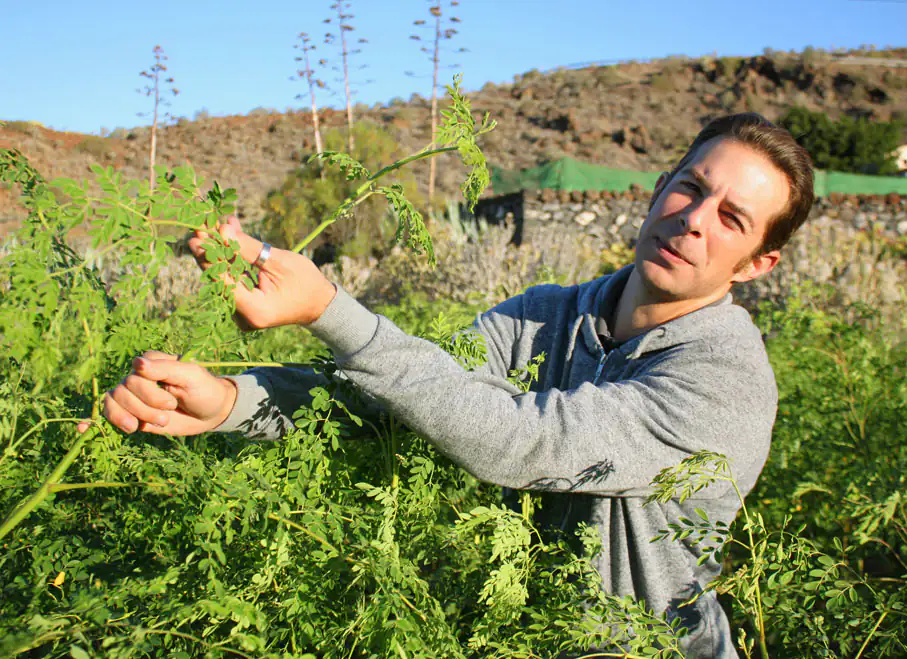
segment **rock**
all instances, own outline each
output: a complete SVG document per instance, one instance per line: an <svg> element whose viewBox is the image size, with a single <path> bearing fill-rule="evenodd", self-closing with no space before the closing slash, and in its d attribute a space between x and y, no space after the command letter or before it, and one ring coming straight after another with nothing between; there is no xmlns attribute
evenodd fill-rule
<svg viewBox="0 0 907 659"><path fill-rule="evenodd" d="M903 236L907 236L907 220L903 220L897 223L897 231L899 235Z"/></svg>
<svg viewBox="0 0 907 659"><path fill-rule="evenodd" d="M570 193L570 198L572 202L577 203L582 203L584 194L582 190L572 190Z"/></svg>
<svg viewBox="0 0 907 659"><path fill-rule="evenodd" d="M547 204L555 202L557 199L557 193L553 189L546 188L541 191L541 200Z"/></svg>
<svg viewBox="0 0 907 659"><path fill-rule="evenodd" d="M595 213L589 210L578 213L574 218L574 220L579 226L584 227L593 222L597 217Z"/></svg>
<svg viewBox="0 0 907 659"><path fill-rule="evenodd" d="M621 227L619 229L618 234L625 243L629 244L636 239L638 234L638 230L630 224L626 223Z"/></svg>
<svg viewBox="0 0 907 659"><path fill-rule="evenodd" d="M630 146L638 153L645 154L652 148L652 140L645 126L641 124L634 129L630 141Z"/></svg>
<svg viewBox="0 0 907 659"><path fill-rule="evenodd" d="M627 222L628 218L627 214L620 214L615 218L614 223L616 226L621 227Z"/></svg>

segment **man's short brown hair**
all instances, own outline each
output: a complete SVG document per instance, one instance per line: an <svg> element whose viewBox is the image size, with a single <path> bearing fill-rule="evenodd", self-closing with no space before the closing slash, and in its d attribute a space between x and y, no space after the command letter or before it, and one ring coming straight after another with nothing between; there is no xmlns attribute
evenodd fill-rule
<svg viewBox="0 0 907 659"><path fill-rule="evenodd" d="M717 137L725 137L749 146L769 159L786 177L790 186L788 203L784 209L770 221L762 244L756 254L762 254L779 249L786 244L795 231L805 222L814 201L814 182L812 161L807 151L797 143L787 130L776 125L757 113L741 113L717 118L709 123L696 137L687 152L667 178L666 184L692 159L703 144Z"/></svg>

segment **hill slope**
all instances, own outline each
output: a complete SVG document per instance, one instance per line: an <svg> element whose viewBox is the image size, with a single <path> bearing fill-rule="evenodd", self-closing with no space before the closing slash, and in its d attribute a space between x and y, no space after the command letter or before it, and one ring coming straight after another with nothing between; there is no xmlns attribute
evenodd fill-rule
<svg viewBox="0 0 907 659"><path fill-rule="evenodd" d="M800 105L838 117L843 113L880 120L907 119L907 48L835 55L808 50L800 54L770 54L741 58L673 58L656 61L522 74L509 84L488 84L470 95L476 112L489 111L499 125L482 143L490 162L509 169L530 167L565 154L607 166L651 170L663 169L676 159L706 120L724 113L753 110L776 120L789 106ZM263 200L313 149L309 117L303 112L286 114L263 111L244 116L181 120L159 134L158 163L173 166L189 162L207 178L238 189L240 216L261 218ZM118 130L112 138L59 132L28 122L13 122L0 129L0 147L20 148L47 177L85 177L91 162L114 166L130 177L146 177L149 129ZM405 153L417 150L428 142L429 101L416 97L409 101L361 109L358 116L386 126L396 134ZM0 187L0 235L23 217L10 190ZM455 195L461 174L456 166L439 166L439 185L443 195ZM343 126L344 115L325 109L323 119L326 126Z"/></svg>

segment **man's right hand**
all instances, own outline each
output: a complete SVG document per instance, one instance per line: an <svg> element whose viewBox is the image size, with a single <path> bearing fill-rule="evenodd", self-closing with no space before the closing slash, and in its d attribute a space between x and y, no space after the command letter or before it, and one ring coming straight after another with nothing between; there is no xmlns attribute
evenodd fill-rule
<svg viewBox="0 0 907 659"><path fill-rule="evenodd" d="M155 434L165 434L181 436L198 434L210 431L221 425L231 412L236 398L236 387L230 380L216 377L199 365L179 361L177 356L155 351L149 351L133 360L133 371L118 385L104 396L103 414L111 423L128 434L139 430ZM89 426L89 421L78 424L78 430L83 433Z"/></svg>

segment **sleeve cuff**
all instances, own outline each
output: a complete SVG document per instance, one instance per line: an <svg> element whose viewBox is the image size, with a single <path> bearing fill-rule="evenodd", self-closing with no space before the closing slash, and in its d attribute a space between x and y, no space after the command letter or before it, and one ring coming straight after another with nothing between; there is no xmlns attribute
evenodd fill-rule
<svg viewBox="0 0 907 659"><path fill-rule="evenodd" d="M221 433L230 432L248 432L250 428L250 422L262 408L269 406L273 396L265 378L251 373L246 373L238 375L223 376L235 384L237 390L234 406L227 418L217 427L212 431Z"/></svg>
<svg viewBox="0 0 907 659"><path fill-rule="evenodd" d="M329 346L338 358L348 357L358 352L372 340L378 330L378 316L362 305L338 285L337 292L333 300L317 320L305 327Z"/></svg>

